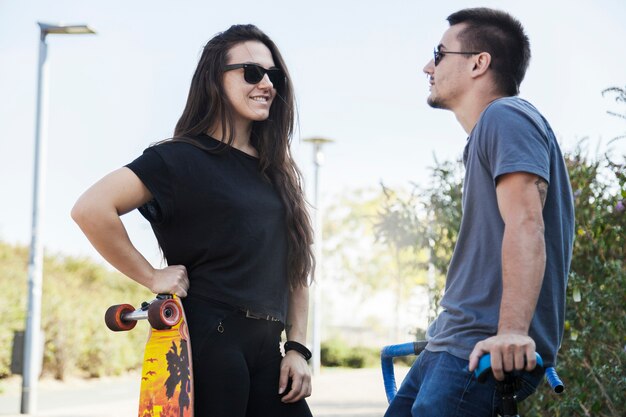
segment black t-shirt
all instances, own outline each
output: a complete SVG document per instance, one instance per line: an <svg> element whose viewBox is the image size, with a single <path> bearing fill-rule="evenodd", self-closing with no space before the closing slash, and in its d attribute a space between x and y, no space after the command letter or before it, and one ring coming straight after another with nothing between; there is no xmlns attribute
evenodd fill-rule
<svg viewBox="0 0 626 417"><path fill-rule="evenodd" d="M229 146L218 153L207 151L188 143L170 141L146 149L142 155L127 166L136 174L153 195L153 200L138 209L150 223L169 265L183 265L187 268L190 281L189 295L212 299L261 313L268 314L285 321L288 297L287 264L287 233L284 206L275 188L260 172L258 159ZM215 149L224 144L205 135L196 139L206 148Z"/></svg>

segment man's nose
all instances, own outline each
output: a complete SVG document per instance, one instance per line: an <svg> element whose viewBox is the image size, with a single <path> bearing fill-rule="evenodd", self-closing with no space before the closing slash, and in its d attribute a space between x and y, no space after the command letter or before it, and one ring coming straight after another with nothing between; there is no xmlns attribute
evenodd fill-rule
<svg viewBox="0 0 626 417"><path fill-rule="evenodd" d="M430 59L424 67L423 70L423 72L431 76L434 71L434 59Z"/></svg>

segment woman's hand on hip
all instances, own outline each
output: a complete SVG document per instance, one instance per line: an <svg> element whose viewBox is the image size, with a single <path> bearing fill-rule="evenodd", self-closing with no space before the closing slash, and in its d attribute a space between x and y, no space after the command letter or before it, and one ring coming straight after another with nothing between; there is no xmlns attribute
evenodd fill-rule
<svg viewBox="0 0 626 417"><path fill-rule="evenodd" d="M150 286L151 291L156 294L175 294L182 298L186 297L190 285L186 267L182 265L172 265L162 269L155 269L152 278L152 282Z"/></svg>
<svg viewBox="0 0 626 417"><path fill-rule="evenodd" d="M279 382L279 395L283 394L287 388L289 380L291 378L291 388L284 396L281 401L285 403L294 403L303 399L311 395L312 390L311 381L311 373L307 363L303 356L299 353L293 350L287 352L281 363L280 377Z"/></svg>

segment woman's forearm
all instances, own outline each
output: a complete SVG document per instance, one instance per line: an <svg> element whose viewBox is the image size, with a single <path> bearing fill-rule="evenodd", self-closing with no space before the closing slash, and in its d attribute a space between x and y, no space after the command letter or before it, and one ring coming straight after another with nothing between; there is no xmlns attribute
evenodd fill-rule
<svg viewBox="0 0 626 417"><path fill-rule="evenodd" d="M306 338L308 315L309 292L309 288L304 286L300 286L293 290L290 294L287 318L285 329L287 337L287 340L305 344Z"/></svg>

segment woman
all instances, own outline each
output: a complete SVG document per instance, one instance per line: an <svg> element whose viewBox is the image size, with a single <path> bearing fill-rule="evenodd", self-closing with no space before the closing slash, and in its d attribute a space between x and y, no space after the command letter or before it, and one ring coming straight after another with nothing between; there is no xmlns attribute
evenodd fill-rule
<svg viewBox="0 0 626 417"><path fill-rule="evenodd" d="M185 109L176 126L174 138L150 147L136 160L104 177L81 196L72 210L72 216L99 253L118 270L156 293L170 293L182 296L190 330L194 371L195 416L311 416L304 398L311 394L311 378L307 363L310 353L305 347L308 300L307 277L313 265L311 225L305 207L300 173L290 154L289 145L294 126L293 91L284 61L273 42L254 25L235 25L211 39L205 47L194 75ZM136 208L149 220L169 267L154 269L132 244L119 217ZM287 339L284 358L279 351L280 335L285 327Z"/></svg>

